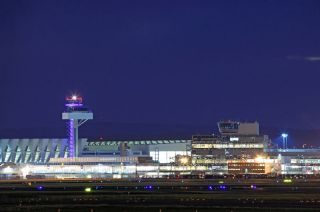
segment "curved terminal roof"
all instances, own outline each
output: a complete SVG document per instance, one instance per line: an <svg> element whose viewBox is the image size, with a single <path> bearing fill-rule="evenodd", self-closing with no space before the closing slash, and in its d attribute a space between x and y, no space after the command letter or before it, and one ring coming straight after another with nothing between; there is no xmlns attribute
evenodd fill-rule
<svg viewBox="0 0 320 212"><path fill-rule="evenodd" d="M178 144L189 143L192 141L190 140L185 140L181 139L183 140L136 140L118 141L97 141L87 141L87 145L90 146L101 146L118 145L122 142L127 143L130 145L150 145L169 144Z"/></svg>

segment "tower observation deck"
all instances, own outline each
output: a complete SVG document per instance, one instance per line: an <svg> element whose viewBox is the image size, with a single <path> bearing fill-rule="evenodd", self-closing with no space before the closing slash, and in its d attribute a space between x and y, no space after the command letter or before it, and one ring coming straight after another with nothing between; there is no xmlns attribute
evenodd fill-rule
<svg viewBox="0 0 320 212"><path fill-rule="evenodd" d="M66 111L62 113L62 119L64 120L68 120L67 124L68 128L68 143L69 153L68 157L72 158L80 156L78 155L81 147L80 146L78 138L78 128L88 120L93 119L93 114L89 109L84 106L82 97L74 95L66 98Z"/></svg>

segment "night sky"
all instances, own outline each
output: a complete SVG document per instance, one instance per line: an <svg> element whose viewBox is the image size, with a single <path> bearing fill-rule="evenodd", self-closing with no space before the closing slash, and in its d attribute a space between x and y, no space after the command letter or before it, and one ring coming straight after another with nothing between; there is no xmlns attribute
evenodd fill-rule
<svg viewBox="0 0 320 212"><path fill-rule="evenodd" d="M64 106L64 99L67 95L75 93L82 95L87 105L93 110L95 120L90 124L105 123L147 124L212 126L214 130L219 119L231 119L252 121L257 120L263 125L281 128L315 129L320 127L320 1L305 0L271 1L232 1L228 0L214 1L88 1L75 0L47 1L39 0L25 1L1 0L0 8L0 130L11 129L54 127L64 126L61 116ZM107 137L108 130L100 132Z"/></svg>

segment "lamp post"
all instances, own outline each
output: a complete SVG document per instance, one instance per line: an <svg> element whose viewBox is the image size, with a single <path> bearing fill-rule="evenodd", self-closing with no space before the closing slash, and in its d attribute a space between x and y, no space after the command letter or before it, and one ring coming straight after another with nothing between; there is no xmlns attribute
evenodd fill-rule
<svg viewBox="0 0 320 212"><path fill-rule="evenodd" d="M288 134L287 133L283 133L281 134L283 143L283 149L287 149L287 140Z"/></svg>

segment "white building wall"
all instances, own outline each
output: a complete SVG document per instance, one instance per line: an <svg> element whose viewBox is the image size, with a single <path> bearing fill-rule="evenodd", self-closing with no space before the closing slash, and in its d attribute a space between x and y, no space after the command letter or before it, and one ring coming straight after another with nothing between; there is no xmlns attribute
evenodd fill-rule
<svg viewBox="0 0 320 212"><path fill-rule="evenodd" d="M180 151L159 151L159 162L162 163L170 163L175 161L175 156L180 155L190 155L191 153L192 152ZM156 157L157 152L155 151L150 151L150 156L155 160L157 156Z"/></svg>

